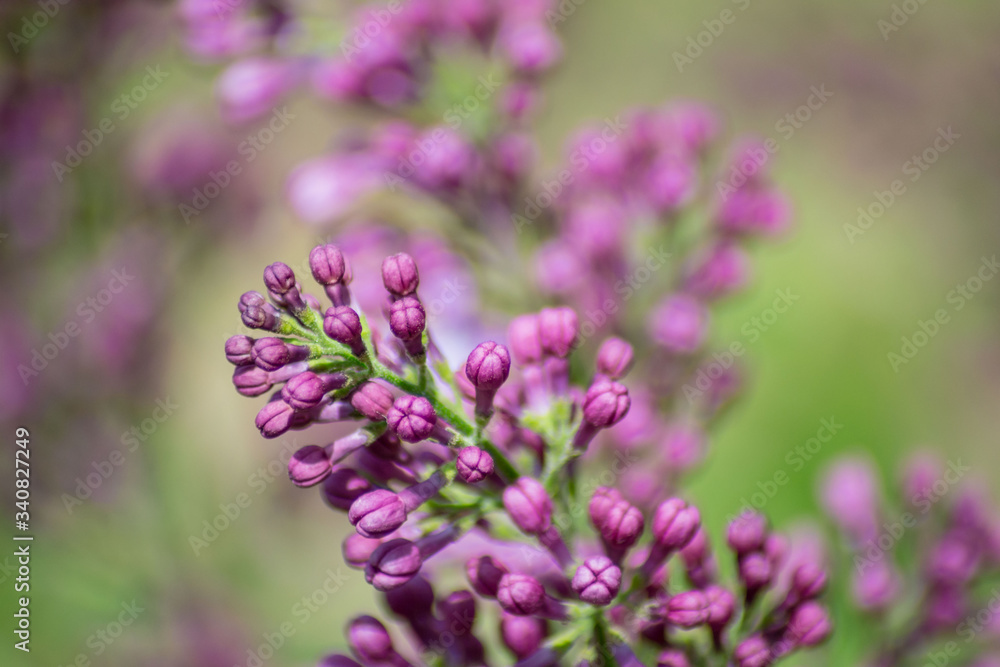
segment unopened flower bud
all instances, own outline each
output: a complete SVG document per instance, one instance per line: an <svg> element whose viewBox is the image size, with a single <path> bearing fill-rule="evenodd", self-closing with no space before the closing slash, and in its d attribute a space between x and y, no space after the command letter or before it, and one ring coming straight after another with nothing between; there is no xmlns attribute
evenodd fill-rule
<svg viewBox="0 0 1000 667"><path fill-rule="evenodd" d="M360 356L364 354L365 348L362 337L363 327L358 313L348 305L341 305L327 309L323 322L323 328L328 337L350 348L353 354Z"/></svg>
<svg viewBox="0 0 1000 667"><path fill-rule="evenodd" d="M708 611L709 605L708 599L702 591L688 591L674 596L667 602L664 613L664 617L669 624L685 628L693 628L706 623L709 615Z"/></svg>
<svg viewBox="0 0 1000 667"><path fill-rule="evenodd" d="M456 466L459 477L466 483L473 484L480 482L494 472L494 462L491 456L485 451L478 447L468 446L460 449L456 462Z"/></svg>
<svg viewBox="0 0 1000 667"><path fill-rule="evenodd" d="M576 344L579 331L579 323L575 311L568 307L545 308L538 314L538 329L542 350L547 354L560 358L566 358L570 353Z"/></svg>
<svg viewBox="0 0 1000 667"><path fill-rule="evenodd" d="M251 360L260 368L266 371L273 372L289 364L307 359L309 355L309 348L299 345L289 344L279 338L271 337L266 337L257 340L253 345L251 353Z"/></svg>
<svg viewBox="0 0 1000 667"><path fill-rule="evenodd" d="M381 422L386 420L386 416L393 405L393 395L389 389L375 381L367 381L352 392L349 399L351 406L366 418L374 422Z"/></svg>
<svg viewBox="0 0 1000 667"><path fill-rule="evenodd" d="M492 341L479 344L470 354L465 367L465 376L476 389L476 413L478 417L487 418L492 414L493 401L497 391L508 378L511 364L510 354L505 346Z"/></svg>
<svg viewBox="0 0 1000 667"><path fill-rule="evenodd" d="M736 554L740 556L763 549L768 534L766 518L757 512L743 512L730 523L727 532L727 542Z"/></svg>
<svg viewBox="0 0 1000 667"><path fill-rule="evenodd" d="M308 370L293 377L285 384L282 390L282 397L293 409L301 411L311 409L318 406L323 400L327 393L342 386L346 381L346 377L340 374L319 375Z"/></svg>
<svg viewBox="0 0 1000 667"><path fill-rule="evenodd" d="M504 643L514 654L517 658L522 660L534 654L538 651L548 634L547 623L544 619L527 616L521 616L504 613L501 622L501 636Z"/></svg>
<svg viewBox="0 0 1000 667"><path fill-rule="evenodd" d="M572 580L572 587L581 600L596 606L604 606L609 604L617 595L620 589L622 574L621 569L614 564L609 558L602 556L587 558L577 569Z"/></svg>
<svg viewBox="0 0 1000 667"><path fill-rule="evenodd" d="M553 507L551 499L540 482L528 477L521 477L505 489L503 493L503 503L509 515L517 527L528 534L535 535L541 534L551 526L551 522Z"/></svg>
<svg viewBox="0 0 1000 667"><path fill-rule="evenodd" d="M620 338L613 337L604 341L597 352L597 372L612 380L617 380L626 375L632 367L634 351L631 345Z"/></svg>
<svg viewBox="0 0 1000 667"><path fill-rule="evenodd" d="M289 462L288 469L290 479L296 486L305 487L311 487L321 482L329 476L332 472L330 456L324 448L314 445L309 445L295 452Z"/></svg>
<svg viewBox="0 0 1000 667"><path fill-rule="evenodd" d="M503 564L496 561L490 556L482 556L466 562L466 574L470 584L477 594L491 599L496 597L501 578L509 572Z"/></svg>
<svg viewBox="0 0 1000 667"><path fill-rule="evenodd" d="M385 288L395 297L403 297L414 293L419 285L419 273L414 259L408 253L399 253L385 258L382 263L382 277Z"/></svg>
<svg viewBox="0 0 1000 667"><path fill-rule="evenodd" d="M253 338L243 335L235 335L226 340L225 351L227 361L236 366L243 366L252 363L251 351L255 341Z"/></svg>
<svg viewBox="0 0 1000 667"><path fill-rule="evenodd" d="M536 578L523 574L506 574L500 581L497 594L497 599L504 610L511 614L521 616L530 616L541 610L545 604L546 594L542 585Z"/></svg>
<svg viewBox="0 0 1000 667"><path fill-rule="evenodd" d="M542 357L542 348L539 330L539 316L530 314L516 317L510 323L508 329L508 341L514 357L520 365L533 364L539 362Z"/></svg>
<svg viewBox="0 0 1000 667"><path fill-rule="evenodd" d="M335 508L347 511L355 500L372 489L370 482L351 468L338 468L324 481L322 490L324 498L328 504Z"/></svg>
<svg viewBox="0 0 1000 667"><path fill-rule="evenodd" d="M431 404L426 398L408 395L404 395L396 399L387 414L387 422L390 429L403 441L414 443L428 438L434 431L437 424L437 416Z"/></svg>

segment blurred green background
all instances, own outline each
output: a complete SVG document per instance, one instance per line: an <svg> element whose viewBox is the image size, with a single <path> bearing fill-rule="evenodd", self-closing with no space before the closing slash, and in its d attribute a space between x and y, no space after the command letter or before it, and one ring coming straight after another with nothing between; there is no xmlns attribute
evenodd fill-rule
<svg viewBox="0 0 1000 667"><path fill-rule="evenodd" d="M747 342L751 390L714 433L709 463L690 489L713 532L778 470L791 477L764 509L780 528L816 511L815 483L825 461L845 451L867 450L890 478L908 452L925 446L970 463L992 484L1000 453L995 446L1000 392L1000 281L990 281L957 313L946 299L950 291L974 275L1000 244L1000 134L996 121L1000 108L1000 5L985 0L951 3L930 0L885 40L877 24L893 12L892 2L790 0L641 2L586 0L558 27L568 56L550 80L540 134L548 165L555 164L568 131L580 122L675 98L698 98L718 105L734 130L775 137L780 146L774 177L796 201L796 230L785 242L755 252L755 280L747 296L725 304L715 319L714 340ZM163 217L164 234L191 239L170 259L182 272L158 316L167 330L149 362L166 377L162 397L178 407L91 498L69 512L61 499L92 466L39 439L33 440L34 466L60 468L60 484L34 487L33 650L29 657L12 651L9 632L0 653L1 664L70 665L82 653L96 665L182 665L181 647L195 640L218 646L218 665L245 664L247 648L259 646L286 621L295 628L267 665L307 665L341 644L341 630L348 617L375 605L361 574L343 567L339 550L347 521L325 508L317 493L297 491L279 474L269 483L259 473L287 447L309 443L307 433L264 442L252 425L257 405L233 392L221 344L237 327L235 300L243 290L256 288L264 263L302 259L322 232L297 222L280 200L285 176L293 165L315 155L347 120L308 101L291 102L298 119L269 147L256 175L265 213L255 229L219 239L184 224L177 215ZM214 68L191 63L179 49L169 6L150 8L162 29L147 60L115 59L94 77L86 112L98 120L114 96L131 87L148 62L162 63L171 77L122 127L97 160L82 167L77 187L92 190L96 211L73 217L52 252L69 254L86 246L87 221L140 215L117 203L126 184L87 181L84 169L129 170L124 147L159 110L184 102L210 113ZM852 239L846 227L903 173L905 162L932 145L940 127L957 132L959 139L866 230ZM910 362L893 369L887 357L942 307L951 317ZM737 18L680 72L674 56L726 8ZM785 455L814 436L825 418L844 425L813 459L795 471ZM190 539L243 493L250 500L227 529L196 554ZM801 298L754 342L742 332L785 288ZM833 96L787 139L776 124L806 101L812 87L824 86ZM825 657L827 665L853 665L861 630L848 624ZM110 646L95 638L133 600L145 610ZM322 587L329 571L346 578L335 596L304 614L301 601ZM57 274L46 288L53 304L63 304L73 285ZM53 18L51 39L73 39L69 12ZM2 570L5 627L11 624L10 570ZM117 435L96 455L119 446ZM14 276L5 289L22 289Z"/></svg>

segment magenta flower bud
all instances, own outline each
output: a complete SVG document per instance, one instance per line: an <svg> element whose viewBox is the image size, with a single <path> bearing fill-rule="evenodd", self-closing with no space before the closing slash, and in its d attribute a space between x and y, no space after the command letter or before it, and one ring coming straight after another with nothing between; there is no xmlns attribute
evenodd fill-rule
<svg viewBox="0 0 1000 667"><path fill-rule="evenodd" d="M310 253L309 258L310 269L315 280L324 287L341 283L346 285L352 281L352 273L349 263L339 248L332 244L316 246Z"/></svg>
<svg viewBox="0 0 1000 667"><path fill-rule="evenodd" d="M613 337L604 341L598 350L596 363L597 372L614 381L623 377L629 372L633 364L634 351L630 344L619 338Z"/></svg>
<svg viewBox="0 0 1000 667"><path fill-rule="evenodd" d="M748 592L752 593L760 590L770 585L773 577L773 569L770 561L767 556L759 552L755 552L747 555L740 559L738 570L740 579L744 582Z"/></svg>
<svg viewBox="0 0 1000 667"><path fill-rule="evenodd" d="M684 294L676 294L669 297L654 311L651 322L651 335L654 341L669 351L678 354L690 354L699 349L707 336L708 322L708 313L701 303L692 297Z"/></svg>
<svg viewBox="0 0 1000 667"><path fill-rule="evenodd" d="M243 294L238 305L243 324L250 328L275 332L280 328L281 313L265 299L260 293L251 291Z"/></svg>
<svg viewBox="0 0 1000 667"><path fill-rule="evenodd" d="M238 366L243 366L252 363L251 351L255 341L253 338L243 335L236 335L227 339L225 346L225 352L227 360L232 364Z"/></svg>
<svg viewBox="0 0 1000 667"><path fill-rule="evenodd" d="M619 383L612 380L604 380L598 379L588 390L583 400L583 419L574 438L574 446L579 449L585 449L596 435L599 430L610 427L622 420L627 414L631 405L631 400L627 388Z"/></svg>
<svg viewBox="0 0 1000 667"><path fill-rule="evenodd" d="M531 616L542 610L546 601L546 593L541 583L533 577L523 574L507 574L501 578L497 593L497 599L504 611L517 616Z"/></svg>
<svg viewBox="0 0 1000 667"><path fill-rule="evenodd" d="M610 506L605 514L603 521L597 528L606 552L610 559L616 563L620 563L625 554L640 538L644 529L644 518L640 510L626 501L622 500Z"/></svg>
<svg viewBox="0 0 1000 667"><path fill-rule="evenodd" d="M736 554L740 556L763 549L768 534L767 521L765 517L756 512L744 512L735 518L730 524L727 531L727 542Z"/></svg>
<svg viewBox="0 0 1000 667"><path fill-rule="evenodd" d="M658 655L657 660L656 667L691 667L686 654L682 651L675 649L668 649L663 651Z"/></svg>
<svg viewBox="0 0 1000 667"><path fill-rule="evenodd" d="M665 620L672 625L684 628L694 628L707 622L709 615L709 604L707 596L702 591L688 591L674 596L667 602L664 612Z"/></svg>
<svg viewBox="0 0 1000 667"><path fill-rule="evenodd" d="M797 607L792 613L786 633L786 638L799 646L816 646L828 638L832 630L832 624L826 610L818 603L810 601Z"/></svg>
<svg viewBox="0 0 1000 667"><path fill-rule="evenodd" d="M342 554L345 562L351 567L358 569L363 569L375 550L382 542L380 539L365 537L358 533L353 533L344 539L342 546Z"/></svg>
<svg viewBox="0 0 1000 667"><path fill-rule="evenodd" d="M925 568L928 579L934 583L947 586L952 585L965 584L975 576L980 564L980 553L967 537L958 530L952 530L930 549Z"/></svg>
<svg viewBox="0 0 1000 667"><path fill-rule="evenodd" d="M773 662L773 656L769 644L764 638L759 635L753 635L737 646L733 654L736 667L769 667Z"/></svg>
<svg viewBox="0 0 1000 667"><path fill-rule="evenodd" d="M323 400L328 392L343 385L346 380L344 376L339 374L327 375L319 375L310 371L306 371L290 378L283 388L281 393L283 400L296 410L302 411L311 409L318 406Z"/></svg>
<svg viewBox="0 0 1000 667"><path fill-rule="evenodd" d="M577 569L571 583L573 589L581 600L595 606L606 606L616 597L620 589L622 572L609 558L602 556L587 558Z"/></svg>
<svg viewBox="0 0 1000 667"><path fill-rule="evenodd" d="M427 439L435 430L437 423L437 416L432 405L426 398L408 395L404 395L396 399L386 415L389 428L403 441L413 443Z"/></svg>
<svg viewBox="0 0 1000 667"><path fill-rule="evenodd" d="M552 500L540 482L528 477L521 477L505 489L502 496L504 506L515 525L524 532L530 535L538 535L550 528L553 509Z"/></svg>
<svg viewBox="0 0 1000 667"><path fill-rule="evenodd" d="M295 411L287 402L276 400L268 403L259 411L254 423L265 438L273 438L278 437L286 432L292 427Z"/></svg>
<svg viewBox="0 0 1000 667"><path fill-rule="evenodd" d="M710 555L708 542L704 531L700 526L690 541L680 550L680 554L688 570L700 567L705 564Z"/></svg>
<svg viewBox="0 0 1000 667"><path fill-rule="evenodd" d="M414 259L408 253L399 253L385 258L382 263L382 277L385 288L395 297L401 297L413 294L419 286L419 273Z"/></svg>
<svg viewBox="0 0 1000 667"><path fill-rule="evenodd" d="M393 406L393 396L390 390L377 382L368 380L352 392L349 399L351 406L366 418L374 422L386 421L387 414Z"/></svg>
<svg viewBox="0 0 1000 667"><path fill-rule="evenodd" d="M519 365L524 365L538 363L542 357L542 347L539 329L539 316L530 314L516 317L510 323L508 329L508 341L512 352Z"/></svg>
<svg viewBox="0 0 1000 667"><path fill-rule="evenodd" d="M482 556L471 560L466 563L466 574L469 582L474 591L482 597L495 598L497 594L500 582L503 576L509 573L507 569L502 563L494 560L491 556Z"/></svg>
<svg viewBox="0 0 1000 667"><path fill-rule="evenodd" d="M727 590L718 586L709 586L704 591L708 602L706 623L717 633L721 632L732 619L735 611L735 597Z"/></svg>
<svg viewBox="0 0 1000 667"><path fill-rule="evenodd" d="M407 510L403 502L396 493L385 489L376 489L358 497L351 505L348 514L348 518L351 524L355 526L359 534L371 538L382 538L393 532L402 526L407 518Z"/></svg>
<svg viewBox="0 0 1000 667"><path fill-rule="evenodd" d="M348 511L356 499L372 489L371 483L351 468L340 468L333 471L331 475L324 481L322 490L324 498L328 504L335 508Z"/></svg>
<svg viewBox="0 0 1000 667"><path fill-rule="evenodd" d="M254 365L244 365L236 368L233 375L232 381L238 392L243 396L252 397L258 396L268 392L271 388L273 384L270 375L265 371Z"/></svg>
<svg viewBox="0 0 1000 667"><path fill-rule="evenodd" d="M476 446L468 446L460 449L456 462L456 466L459 477L466 483L474 484L479 482L494 473L494 460L487 452Z"/></svg>
<svg viewBox="0 0 1000 667"><path fill-rule="evenodd" d="M693 269L684 282L686 291L705 299L714 299L734 293L743 288L747 281L750 272L748 256L738 244L726 241L716 244L708 253Z"/></svg>
<svg viewBox="0 0 1000 667"><path fill-rule="evenodd" d="M476 617L476 600L472 593L466 590L460 590L452 593L437 602L437 608L445 624L450 627L463 627L470 628L474 625Z"/></svg>
<svg viewBox="0 0 1000 667"><path fill-rule="evenodd" d="M418 545L408 540L397 538L383 543L374 551L365 568L365 576L367 581L380 591L388 591L403 585L409 581L420 571L423 562Z"/></svg>
<svg viewBox="0 0 1000 667"><path fill-rule="evenodd" d="M812 600L822 594L827 584L827 572L822 565L810 561L799 566L795 571L792 578L792 590L789 594L795 596L796 601Z"/></svg>
<svg viewBox="0 0 1000 667"><path fill-rule="evenodd" d="M598 487L594 492L588 505L588 512L593 526L599 531L606 520L612 507L616 504L623 501L624 499L620 492L614 487Z"/></svg>
<svg viewBox="0 0 1000 667"><path fill-rule="evenodd" d="M323 328L328 337L350 348L353 354L360 356L366 351L362 338L363 327L358 314L352 307L345 305L331 307L326 311L323 322Z"/></svg>
<svg viewBox="0 0 1000 667"><path fill-rule="evenodd" d="M435 595L432 585L422 576L416 576L404 585L386 592L385 597L387 605L393 613L404 618L411 619L419 617L428 618L432 616Z"/></svg>
<svg viewBox="0 0 1000 667"><path fill-rule="evenodd" d="M264 275L264 284L270 295L278 301L282 301L286 295L296 289L296 277L293 270L286 264L280 262L276 262L265 268Z"/></svg>
<svg viewBox="0 0 1000 667"><path fill-rule="evenodd" d="M316 667L362 667L358 662L346 656L339 654L333 654L335 655L326 656Z"/></svg>
<svg viewBox="0 0 1000 667"><path fill-rule="evenodd" d="M875 471L870 461L861 456L841 459L832 465L826 474L821 491L821 500L827 512L838 525L854 542L861 544L876 537L878 531L877 520L879 497Z"/></svg>
<svg viewBox="0 0 1000 667"><path fill-rule="evenodd" d="M414 296L405 296L394 301L390 307L389 320L390 329L394 335L403 342L407 352L410 356L418 359L422 358L424 351L422 335L426 326L426 314L420 301Z"/></svg>
<svg viewBox="0 0 1000 667"><path fill-rule="evenodd" d="M561 58L562 48L557 37L544 21L525 18L505 23L498 38L500 48L515 70L530 74L539 73L553 66Z"/></svg>
<svg viewBox="0 0 1000 667"><path fill-rule="evenodd" d="M383 624L371 616L362 616L350 621L348 632L348 641L353 651L366 663L382 662L390 660L396 655L392 640Z"/></svg>
<svg viewBox="0 0 1000 667"><path fill-rule="evenodd" d="M504 613L501 620L500 633L504 643L519 660L524 660L539 650L548 634L547 622L543 619L529 616L520 616Z"/></svg>
<svg viewBox="0 0 1000 667"><path fill-rule="evenodd" d="M330 456L324 448L314 445L310 445L297 450L290 460L288 466L289 478L298 487L311 487L321 482L331 474L332 470Z"/></svg>
<svg viewBox="0 0 1000 667"><path fill-rule="evenodd" d="M545 308L538 314L538 329L542 352L560 358L566 358L575 346L579 332L579 323L575 311L567 307Z"/></svg>
<svg viewBox="0 0 1000 667"><path fill-rule="evenodd" d="M672 498L662 502L655 511L652 523L652 532L657 547L669 554L686 546L694 536L700 525L700 514L695 506L690 506L682 500L677 498Z"/></svg>
<svg viewBox="0 0 1000 667"><path fill-rule="evenodd" d="M279 338L271 337L266 337L257 340L253 345L251 353L251 360L260 368L266 371L273 372L289 364L307 359L309 355L308 347L287 343Z"/></svg>
<svg viewBox="0 0 1000 667"><path fill-rule="evenodd" d="M866 611L879 611L887 609L897 598L901 591L901 585L900 578L892 566L883 560L869 562L860 572L856 572L852 581L852 596L856 605Z"/></svg>
<svg viewBox="0 0 1000 667"><path fill-rule="evenodd" d="M488 341L478 345L469 355L465 368L465 376L476 389L476 413L478 417L487 418L492 414L494 397L497 391L508 378L511 364L510 354L505 346L492 341Z"/></svg>

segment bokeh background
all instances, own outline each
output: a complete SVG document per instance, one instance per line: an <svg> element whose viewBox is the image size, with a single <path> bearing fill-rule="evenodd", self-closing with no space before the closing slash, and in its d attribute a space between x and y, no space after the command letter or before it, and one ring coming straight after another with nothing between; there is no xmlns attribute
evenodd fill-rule
<svg viewBox="0 0 1000 667"><path fill-rule="evenodd" d="M258 128L224 123L212 92L219 67L190 58L181 45L175 7L168 3L69 1L24 45L1 44L0 207L0 338L5 540L13 531L12 464L15 426L32 432L33 638L30 657L11 650L12 548L0 550L4 628L1 664L70 665L82 655L96 665L234 665L288 621L295 628L267 665L308 665L340 644L346 619L375 603L360 574L342 567L339 544L348 526L313 494L290 486L280 465L261 475L286 450L312 440L307 434L264 442L252 425L257 405L233 392L221 344L239 329L235 301L246 289L258 289L262 266L275 260L298 262L320 238L336 238L336 229L310 227L294 217L282 196L287 173L352 125L371 120L294 97L287 106L295 117L208 208L186 221L168 191L188 192L206 179L164 185L156 178L156 155L204 160L205 174ZM883 35L878 21L891 19L894 2L793 0L584 1L558 27L568 55L549 80L539 134L547 165L555 164L570 127L638 105L692 97L716 104L734 131L748 131L779 141L774 177L795 200L797 224L789 237L756 253L754 285L745 296L725 303L715 317L715 343L747 342L750 390L713 433L711 458L689 491L714 532L779 470L791 478L764 507L779 528L817 514L816 483L826 461L846 451L866 451L880 464L888 482L909 452L926 447L967 464L996 487L1000 346L1000 280L989 281L957 312L947 294L973 276L1000 246L999 5L987 0L924 3L899 29ZM959 138L866 229L850 228L895 178L948 127ZM853 665L867 628L845 614L836 641L807 664ZM105 118L114 124L89 156L59 181L49 163ZM16 369L74 320L83 329L37 375L24 382ZM888 357L943 307L951 317L909 363L894 368ZM679 68L674 57L727 8L737 17L693 60ZM789 290L800 299L752 342L743 328L772 304L776 290ZM843 427L799 470L785 457L815 435L826 418ZM776 125L805 102L814 86L832 94L790 137ZM84 303L101 294L120 266L137 276L89 321ZM203 548L191 540L243 493L250 502ZM18 34L37 4L6 1L0 11L4 35ZM434 216L387 201L382 214L419 228L435 229ZM80 481L101 468L115 450L124 458L87 498L73 498ZM330 572L344 577L338 593L304 614L300 601L322 587ZM331 44L350 8L315 1L302 4L330 17ZM132 602L143 611L110 643L100 637ZM503 280L518 290L517 259ZM135 426L142 436L134 446L126 434ZM115 106L124 93L135 104Z"/></svg>

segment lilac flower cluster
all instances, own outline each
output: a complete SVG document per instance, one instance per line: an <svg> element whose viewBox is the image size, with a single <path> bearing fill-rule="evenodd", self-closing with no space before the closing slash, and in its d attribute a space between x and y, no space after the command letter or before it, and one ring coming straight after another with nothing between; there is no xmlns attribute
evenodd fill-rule
<svg viewBox="0 0 1000 667"><path fill-rule="evenodd" d="M726 586L697 508L676 495L634 503L624 484L582 490L582 460L597 435L612 430L631 412L631 393L623 381L633 365L633 347L620 338L608 338L598 350L588 385L575 384L570 363L582 332L576 311L556 306L512 319L504 343L491 340L476 345L459 368L453 371L428 329L417 264L406 252L388 256L381 263L383 325L365 316L352 296L353 269L338 246L321 244L310 253L309 267L330 306L305 291L290 267L278 261L264 269L265 293L246 292L238 302L243 323L264 336L232 336L224 347L238 392L248 396L270 395L255 422L266 438L321 422L355 422L358 428L327 444L304 446L289 461L289 477L299 487L318 486L328 505L345 513L357 532L344 540L343 555L384 598L392 619L407 630L407 645L395 644L382 621L366 615L352 621L346 634L356 660L339 654L325 659L321 665L482 665L503 649L486 647L478 607L491 606L503 645L520 665L703 665L722 659L742 667L763 667L827 639L832 624L819 598L827 579L821 565L787 559L785 542L757 515L742 516L731 524L726 538L739 580ZM432 583L435 562L463 561L469 588L440 594Z"/></svg>
<svg viewBox="0 0 1000 667"><path fill-rule="evenodd" d="M985 494L967 479L971 468L956 460L943 464L930 455L918 455L906 466L896 495L903 501L893 507L881 497L875 467L863 457L844 458L830 467L822 488L823 505L842 536L851 567L851 593L855 607L880 628L878 650L869 663L873 667L894 667L922 657L927 664L960 658L961 664L994 665L1000 656L995 650L999 604L996 589L987 586L1000 573L1000 518Z"/></svg>

